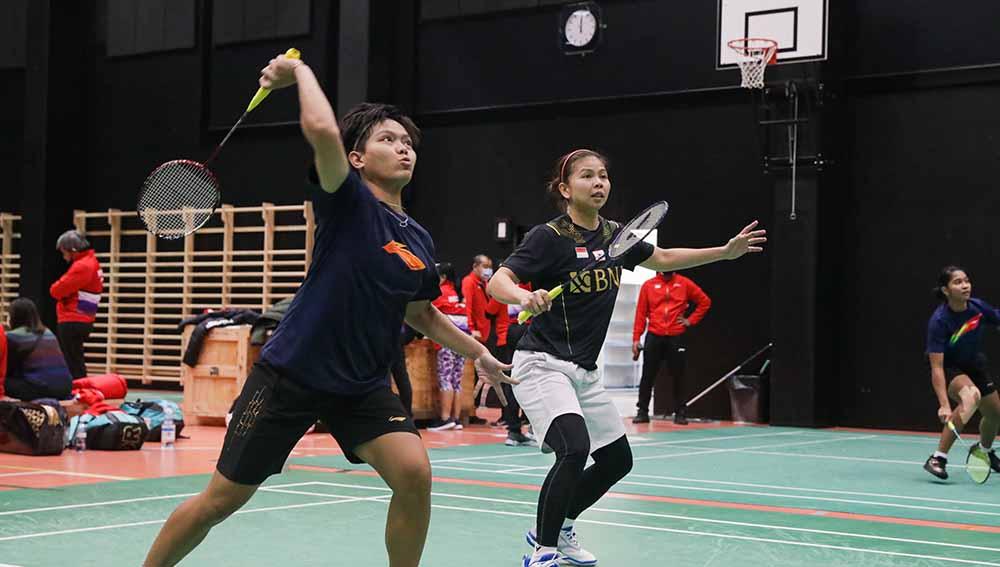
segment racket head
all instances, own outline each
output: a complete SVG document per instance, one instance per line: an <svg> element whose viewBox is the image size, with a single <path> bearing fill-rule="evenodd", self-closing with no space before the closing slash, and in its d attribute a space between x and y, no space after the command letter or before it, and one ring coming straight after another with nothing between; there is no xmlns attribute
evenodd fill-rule
<svg viewBox="0 0 1000 567"><path fill-rule="evenodd" d="M638 214L620 229L608 249L608 256L613 259L623 256L637 244L642 241L660 224L667 213L669 207L666 201L657 201Z"/></svg>
<svg viewBox="0 0 1000 567"><path fill-rule="evenodd" d="M988 479L991 473L990 461L986 452L977 444L970 447L966 461L966 471L971 480L979 484L985 483Z"/></svg>
<svg viewBox="0 0 1000 567"><path fill-rule="evenodd" d="M158 166L144 181L137 204L137 214L147 230L160 238L169 239L182 238L194 232L206 224L220 204L221 195L218 181L214 174L201 163L189 160L173 160Z"/></svg>

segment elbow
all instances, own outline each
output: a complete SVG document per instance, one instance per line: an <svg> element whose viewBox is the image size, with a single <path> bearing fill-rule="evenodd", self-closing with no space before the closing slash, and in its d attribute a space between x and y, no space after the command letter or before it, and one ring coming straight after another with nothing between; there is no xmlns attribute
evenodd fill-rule
<svg viewBox="0 0 1000 567"><path fill-rule="evenodd" d="M303 114L300 119L303 132L306 138L315 145L316 142L321 141L339 138L340 134L339 128L335 120L332 116L316 116Z"/></svg>

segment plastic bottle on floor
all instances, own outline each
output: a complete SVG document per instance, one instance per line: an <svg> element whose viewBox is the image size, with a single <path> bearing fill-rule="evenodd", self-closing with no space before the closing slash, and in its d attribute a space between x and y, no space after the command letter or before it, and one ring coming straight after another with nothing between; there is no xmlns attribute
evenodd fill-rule
<svg viewBox="0 0 1000 567"><path fill-rule="evenodd" d="M172 408L167 407L165 410L165 415L163 423L161 425L161 446L165 449L173 449L176 438L176 428Z"/></svg>
<svg viewBox="0 0 1000 567"><path fill-rule="evenodd" d="M77 422L77 427L75 433L73 445L76 451L86 451L86 425L83 421L81 415Z"/></svg>

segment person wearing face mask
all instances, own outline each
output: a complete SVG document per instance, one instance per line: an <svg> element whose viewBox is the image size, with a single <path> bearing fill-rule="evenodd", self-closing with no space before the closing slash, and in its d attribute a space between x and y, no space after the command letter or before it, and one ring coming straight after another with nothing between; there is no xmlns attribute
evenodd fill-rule
<svg viewBox="0 0 1000 567"><path fill-rule="evenodd" d="M492 275L492 261L487 255L479 254L474 257L471 271L462 279L461 289L466 308L466 312L470 332L472 337L485 344L491 335L491 326L486 314L488 299L485 289L486 284Z"/></svg>
<svg viewBox="0 0 1000 567"><path fill-rule="evenodd" d="M56 300L58 341L73 378L75 379L87 376L84 354L84 343L91 333L103 290L103 274L95 253L87 239L79 232L74 230L65 231L57 240L56 247L70 266L66 273L50 286L50 295Z"/></svg>
<svg viewBox="0 0 1000 567"><path fill-rule="evenodd" d="M474 255L471 271L462 279L461 286L462 295L466 306L466 311L469 333L478 341L486 345L491 337L491 323L487 315L487 310L489 299L485 291L486 285L493 273L491 258L483 254ZM483 424L487 421L473 414L469 419L471 424Z"/></svg>
<svg viewBox="0 0 1000 567"><path fill-rule="evenodd" d="M680 397L679 388L683 381L684 369L684 348L680 338L690 327L698 324L710 309L711 299L692 280L674 272L661 272L644 283L640 291L634 321L632 350L633 360L638 360L640 349L645 352L636 416L632 423L646 423L650 422L649 409L654 382L661 366L666 361L670 375L675 406ZM644 346L639 340L649 322ZM686 315L692 303L696 306L690 315Z"/></svg>

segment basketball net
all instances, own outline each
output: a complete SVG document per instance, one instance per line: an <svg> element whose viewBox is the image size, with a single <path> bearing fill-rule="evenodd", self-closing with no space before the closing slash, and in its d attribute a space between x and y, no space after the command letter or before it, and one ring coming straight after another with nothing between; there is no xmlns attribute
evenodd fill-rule
<svg viewBox="0 0 1000 567"><path fill-rule="evenodd" d="M741 87L746 88L764 88L764 74L767 65L775 63L777 59L777 42L771 39L757 38L741 38L729 41L728 46L738 55L738 64L741 70L742 76Z"/></svg>

